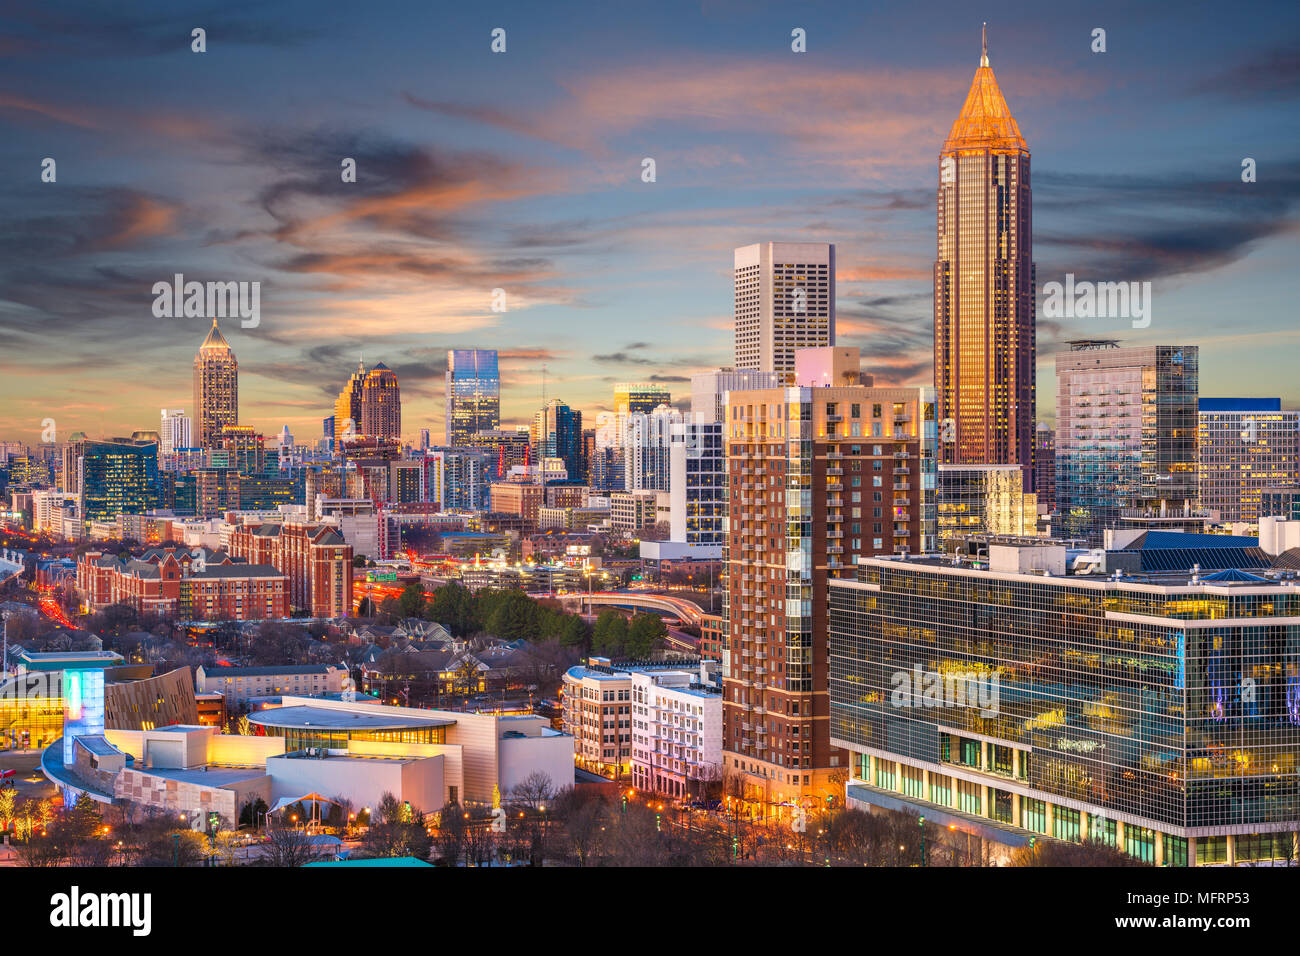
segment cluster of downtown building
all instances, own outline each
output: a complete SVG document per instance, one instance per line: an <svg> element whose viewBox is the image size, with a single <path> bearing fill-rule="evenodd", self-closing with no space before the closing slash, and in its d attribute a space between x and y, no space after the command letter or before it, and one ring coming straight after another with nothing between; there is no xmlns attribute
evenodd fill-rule
<svg viewBox="0 0 1300 956"><path fill-rule="evenodd" d="M1030 152L984 57L938 161L933 385L878 385L856 349L836 344L834 244L770 241L734 251L734 366L694 376L688 412L655 383L624 383L590 429L564 401L545 402L530 429L502 429L497 352L455 349L448 354L446 445L403 446L397 378L384 365L356 370L313 449L282 435L275 451L238 424L233 356L215 328L196 360L195 420L165 412L161 435L71 444L61 469L77 502L35 505L41 461L20 449L8 456L8 481L57 527L85 530L115 519L122 534L161 501L201 522L229 510L269 511L264 524L328 528L361 554L386 555L406 520L431 521L451 512L481 532L604 529L632 535L666 522L667 538L640 542L643 563L720 562L725 605L700 646L720 657L719 669L594 661L566 676L568 726L579 762L597 771L630 769L638 784L680 797L717 767L729 796L758 816L829 804L907 810L1007 850L1040 839L1101 840L1154 864L1189 865L1293 858L1300 803L1300 413L1282 410L1279 398L1201 397L1196 344L1126 345L1111 336L1073 339L1056 357L1056 428L1038 420Z"/></svg>

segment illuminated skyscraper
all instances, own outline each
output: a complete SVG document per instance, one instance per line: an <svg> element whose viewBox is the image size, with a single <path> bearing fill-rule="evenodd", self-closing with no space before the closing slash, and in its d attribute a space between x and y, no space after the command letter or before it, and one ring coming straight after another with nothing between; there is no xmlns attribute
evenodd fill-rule
<svg viewBox="0 0 1300 956"><path fill-rule="evenodd" d="M471 438L478 432L500 429L500 382L497 350L455 349L448 351L448 365L446 375L446 441L449 446L462 447L471 445Z"/></svg>
<svg viewBox="0 0 1300 956"><path fill-rule="evenodd" d="M399 384L395 373L384 364L380 362L366 374L361 391L361 416L359 424L360 433L368 437L401 439L401 404Z"/></svg>
<svg viewBox="0 0 1300 956"><path fill-rule="evenodd" d="M238 363L229 345L220 332L215 319L194 360L194 402L197 430L196 438L200 447L209 448L218 447L222 426L238 424Z"/></svg>
<svg viewBox="0 0 1300 956"><path fill-rule="evenodd" d="M934 268L934 365L944 463L1021 464L1027 491L1033 488L1032 443L1035 424L1035 386L1034 265L1032 258L1030 153L990 69L986 45L962 110L941 150L939 166L937 259Z"/></svg>
<svg viewBox="0 0 1300 956"><path fill-rule="evenodd" d="M178 449L192 447L192 421L190 417L185 415L183 409L161 409L160 455L170 455Z"/></svg>
<svg viewBox="0 0 1300 956"><path fill-rule="evenodd" d="M335 403L334 426L334 438L341 439L346 435L361 435L361 398L366 372L363 361L359 361L357 369L345 385Z"/></svg>
<svg viewBox="0 0 1300 956"><path fill-rule="evenodd" d="M530 435L538 464L545 458L563 458L570 480L585 480L587 473L582 434L582 413L557 399L551 401L536 413Z"/></svg>

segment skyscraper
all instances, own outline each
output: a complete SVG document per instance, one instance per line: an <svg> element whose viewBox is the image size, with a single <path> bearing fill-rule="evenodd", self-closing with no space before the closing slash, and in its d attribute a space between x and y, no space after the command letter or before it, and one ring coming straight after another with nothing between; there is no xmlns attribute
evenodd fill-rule
<svg viewBox="0 0 1300 956"><path fill-rule="evenodd" d="M119 514L139 514L158 506L158 447L156 442L140 441L124 438L81 442L79 466L80 515L84 521L111 521Z"/></svg>
<svg viewBox="0 0 1300 956"><path fill-rule="evenodd" d="M828 243L802 242L767 242L736 248L734 255L734 331L735 369L777 372L790 381L794 372L794 350L835 345L835 246Z"/></svg>
<svg viewBox="0 0 1300 956"><path fill-rule="evenodd" d="M845 767L828 734L827 581L851 572L857 556L926 553L935 548L936 427L933 390L929 386L888 388L860 385L858 349L822 348L800 354L795 387L729 391L724 432L729 515L724 538L724 768L736 789L728 794L760 805L759 813L783 812L775 806L812 799L824 807L825 795L838 793L833 779Z"/></svg>
<svg viewBox="0 0 1300 956"><path fill-rule="evenodd" d="M361 435L361 402L366 370L363 362L359 361L357 369L345 385L335 403L334 426L334 437L339 440L348 435Z"/></svg>
<svg viewBox="0 0 1300 956"><path fill-rule="evenodd" d="M184 414L184 409L161 409L160 454L165 455L171 454L178 449L192 447L192 419Z"/></svg>
<svg viewBox="0 0 1300 956"><path fill-rule="evenodd" d="M215 319L194 360L194 406L197 419L197 442L200 447L209 448L218 447L222 426L238 424L238 363L229 345L219 330Z"/></svg>
<svg viewBox="0 0 1300 956"><path fill-rule="evenodd" d="M934 267L934 370L944 463L1021 464L1027 491L1033 488L1032 443L1035 420L1035 280L1032 250L1030 152L990 69L986 44L966 101L941 150L939 165L937 258Z"/></svg>
<svg viewBox="0 0 1300 956"><path fill-rule="evenodd" d="M396 374L381 362L366 374L361 388L361 406L360 433L368 437L401 439L401 407L400 390Z"/></svg>
<svg viewBox="0 0 1300 956"><path fill-rule="evenodd" d="M471 444L471 437L481 431L500 429L500 382L497 350L455 349L448 351L448 364L446 374L446 441L448 446L465 447Z"/></svg>
<svg viewBox="0 0 1300 956"><path fill-rule="evenodd" d="M1198 409L1199 495L1201 507L1219 512L1220 520L1253 522L1260 517L1261 493L1267 488L1294 485L1300 478L1300 411L1282 411L1280 398L1200 398Z"/></svg>
<svg viewBox="0 0 1300 956"><path fill-rule="evenodd" d="M536 413L530 436L538 464L545 458L559 458L563 460L571 480L586 480L587 470L583 454L582 421L582 411L573 409L561 400L554 399Z"/></svg>
<svg viewBox="0 0 1300 956"><path fill-rule="evenodd" d="M1056 494L1060 528L1069 536L1088 537L1094 545L1102 543L1106 529L1146 527L1154 519L1174 519L1193 510L1197 499L1197 465L1198 347L1154 346L1120 348L1115 340L1077 340L1069 343L1070 351L1057 354Z"/></svg>

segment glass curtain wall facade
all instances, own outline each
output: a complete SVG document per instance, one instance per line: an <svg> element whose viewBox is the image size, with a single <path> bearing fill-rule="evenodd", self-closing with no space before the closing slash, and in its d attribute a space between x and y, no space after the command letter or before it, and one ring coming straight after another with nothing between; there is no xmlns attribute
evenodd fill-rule
<svg viewBox="0 0 1300 956"><path fill-rule="evenodd" d="M1120 527L1125 517L1156 516L1192 510L1198 501L1197 470L1198 348L1167 346L1120 348L1112 341L1084 341L1071 344L1071 351L1057 355L1057 496L1061 528L1069 537L1085 537L1094 545L1102 543L1105 529Z"/></svg>
<svg viewBox="0 0 1300 956"><path fill-rule="evenodd" d="M446 378L446 425L447 445L455 447L469 446L476 432L500 429L500 381L497 350L458 349L449 351Z"/></svg>
<svg viewBox="0 0 1300 956"><path fill-rule="evenodd" d="M934 266L934 369L940 421L949 422L941 448L944 463L1022 464L1025 490L1033 490L1032 446L1036 396L1035 276L1032 258L1032 218L1029 150L999 88L985 52L962 109L940 153L937 201L937 256Z"/></svg>
<svg viewBox="0 0 1300 956"><path fill-rule="evenodd" d="M1186 578L1149 583L979 571L935 560L911 562L864 559L856 581L833 581L830 590L831 742L852 751L852 777L881 787L881 765L923 771L930 802L960 809L952 781L983 787L984 801L977 813L1030 831L1073 839L1101 839L1157 863L1222 862L1277 846L1292 850L1300 805L1300 592L1275 582L1192 583ZM997 676L993 707L927 702L897 691L921 674Z"/></svg>
<svg viewBox="0 0 1300 956"><path fill-rule="evenodd" d="M1201 507L1219 512L1220 521L1252 522L1273 512L1260 512L1261 497L1265 489L1293 485L1300 479L1300 411L1282 411L1280 399L1224 398L1201 398L1198 407L1199 496Z"/></svg>

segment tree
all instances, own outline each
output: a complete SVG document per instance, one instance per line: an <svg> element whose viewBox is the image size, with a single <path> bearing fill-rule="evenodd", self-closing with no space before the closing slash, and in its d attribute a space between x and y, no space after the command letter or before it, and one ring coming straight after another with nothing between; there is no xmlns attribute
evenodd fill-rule
<svg viewBox="0 0 1300 956"><path fill-rule="evenodd" d="M1127 867L1147 865L1136 857L1100 841L1086 841L1079 844L1040 840L1032 847L1023 847L1013 852L1010 865L1028 867Z"/></svg>
<svg viewBox="0 0 1300 956"><path fill-rule="evenodd" d="M359 849L358 856L368 858L391 857L414 857L418 859L427 859L432 843L422 812L407 802L400 801L390 792L385 792L373 812L370 825Z"/></svg>
<svg viewBox="0 0 1300 956"><path fill-rule="evenodd" d="M324 855L324 851L305 830L297 829L286 821L275 821L275 818L269 818L273 823L268 827L263 856L261 862L265 865L277 867L299 867L319 859Z"/></svg>
<svg viewBox="0 0 1300 956"><path fill-rule="evenodd" d="M17 802L17 791L15 786L12 783L0 786L0 829L7 831L11 820L14 818Z"/></svg>
<svg viewBox="0 0 1300 956"><path fill-rule="evenodd" d="M509 809L516 831L522 833L524 848L531 866L541 866L546 856L549 820L554 816L553 804L557 794L551 777L542 771L533 771L510 791Z"/></svg>
<svg viewBox="0 0 1300 956"><path fill-rule="evenodd" d="M426 609L426 618L441 624L455 637L465 636L479 629L475 616L474 599L470 591L458 582L449 582L436 589Z"/></svg>
<svg viewBox="0 0 1300 956"><path fill-rule="evenodd" d="M478 662L472 657L466 655L458 664L455 672L454 685L457 690L466 696L470 696L478 691L481 685L481 675Z"/></svg>
<svg viewBox="0 0 1300 956"><path fill-rule="evenodd" d="M270 809L264 800L259 796L252 800L244 803L241 809L238 823L241 827L246 826L253 828L257 828L263 816ZM247 720L246 716L240 720Z"/></svg>
<svg viewBox="0 0 1300 956"><path fill-rule="evenodd" d="M619 656L628 638L628 623L621 612L611 609L606 609L600 613L593 628L592 645L593 652L605 656Z"/></svg>
<svg viewBox="0 0 1300 956"><path fill-rule="evenodd" d="M585 654L590 650L592 636L590 627L580 615L569 615L561 628L559 635L559 640L562 645L579 649Z"/></svg>
<svg viewBox="0 0 1300 956"><path fill-rule="evenodd" d="M628 628L626 644L626 652L629 656L640 659L648 658L663 637L667 637L667 629L661 617L656 614L637 614Z"/></svg>
<svg viewBox="0 0 1300 956"><path fill-rule="evenodd" d="M402 618L422 617L426 610L423 590L418 582L413 582L403 589L398 599L398 604Z"/></svg>
<svg viewBox="0 0 1300 956"><path fill-rule="evenodd" d="M535 639L538 635L540 614L538 604L521 590L511 590L506 593L486 623L489 631L507 641Z"/></svg>

